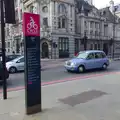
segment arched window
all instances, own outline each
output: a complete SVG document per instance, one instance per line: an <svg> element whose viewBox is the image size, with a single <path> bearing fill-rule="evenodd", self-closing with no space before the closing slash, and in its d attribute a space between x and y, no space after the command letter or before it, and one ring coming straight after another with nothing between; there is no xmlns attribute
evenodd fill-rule
<svg viewBox="0 0 120 120"><path fill-rule="evenodd" d="M64 4L60 4L58 7L58 14L62 14L66 13L66 8Z"/></svg>
<svg viewBox="0 0 120 120"><path fill-rule="evenodd" d="M65 16L61 16L63 17L59 17L58 20L58 28L66 28L67 20Z"/></svg>
<svg viewBox="0 0 120 120"><path fill-rule="evenodd" d="M42 9L43 12L46 13L48 12L48 7L46 6L45 5Z"/></svg>

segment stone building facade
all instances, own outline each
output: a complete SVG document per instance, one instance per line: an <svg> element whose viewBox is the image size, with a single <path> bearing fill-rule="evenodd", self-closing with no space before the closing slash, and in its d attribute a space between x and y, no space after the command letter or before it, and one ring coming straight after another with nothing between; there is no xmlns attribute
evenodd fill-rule
<svg viewBox="0 0 120 120"><path fill-rule="evenodd" d="M36 13L40 14L41 18L41 57L46 58L46 57L51 58L55 58L55 57L59 58L66 57L70 57L74 56L74 54L82 50L84 50L84 45L82 41L87 37L85 43L86 41L86 49L97 49L104 50L108 56L112 54L112 47L111 40L113 37L113 28L114 24L112 20L111 22L111 16L114 20L114 16L110 10L110 8L106 8L101 10L99 10L92 5L92 1L90 0L65 0L67 1L61 0L51 0L48 2L47 0L39 1L29 1L25 0L24 3L25 10L28 11ZM114 52L115 52L117 56L119 53L120 28L119 24L119 20L117 21L116 22L114 44L115 44L115 48ZM58 45L55 49L53 46L54 42ZM31 7L33 10L31 11ZM106 15L104 14L106 11Z"/></svg>
<svg viewBox="0 0 120 120"><path fill-rule="evenodd" d="M41 37L40 41L41 51L41 57L44 58L59 58L72 57L78 52L85 49L96 49L103 50L105 51L107 55L111 55L113 51L113 38L114 40L114 51L116 56L120 56L120 22L118 17L113 14L111 6L109 7L98 10L95 6L93 6L92 0L23 0L23 4L22 5L21 0L16 0L18 6L16 6L17 13L16 13L18 16L16 20L18 20L17 24L9 26L10 34L7 40L10 39L10 48L11 46L10 52L15 51L15 53L23 53L23 47L22 22L22 11L30 12L38 14L40 14L41 30ZM9 53L9 48L8 51Z"/></svg>
<svg viewBox="0 0 120 120"><path fill-rule="evenodd" d="M23 7L22 0L15 0L15 14L16 24L6 24L5 28L5 32L6 48L6 54L10 54L14 53L17 54L21 54L23 53L23 49L22 46L23 40L22 35L23 37L22 32L22 19Z"/></svg>

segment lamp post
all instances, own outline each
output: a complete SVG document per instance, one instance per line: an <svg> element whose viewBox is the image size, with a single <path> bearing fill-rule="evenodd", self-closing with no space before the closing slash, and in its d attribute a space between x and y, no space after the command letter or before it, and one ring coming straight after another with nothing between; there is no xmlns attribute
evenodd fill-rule
<svg viewBox="0 0 120 120"><path fill-rule="evenodd" d="M84 45L84 50L87 50L87 41L88 37L86 35L86 31L82 40L82 44Z"/></svg>
<svg viewBox="0 0 120 120"><path fill-rule="evenodd" d="M1 9L1 33L2 47L2 58L3 72L3 98L6 99L7 99L7 89L6 80L5 69L6 69L5 65L6 67L5 62L5 27L4 14L4 1L2 0L0 1L1 3L1 7L0 5Z"/></svg>
<svg viewBox="0 0 120 120"><path fill-rule="evenodd" d="M113 49L112 54L113 52L112 57L114 60L114 49L115 45L114 47L115 37L115 7L114 10L114 17L113 30L113 43L112 43L113 45Z"/></svg>
<svg viewBox="0 0 120 120"><path fill-rule="evenodd" d="M115 6L114 7L113 12L114 16L113 27L113 49L112 54L113 52L112 56L113 60L114 58L115 45L114 42L115 44L115 30L116 18L115 13L117 9ZM114 1L113 4L114 5Z"/></svg>

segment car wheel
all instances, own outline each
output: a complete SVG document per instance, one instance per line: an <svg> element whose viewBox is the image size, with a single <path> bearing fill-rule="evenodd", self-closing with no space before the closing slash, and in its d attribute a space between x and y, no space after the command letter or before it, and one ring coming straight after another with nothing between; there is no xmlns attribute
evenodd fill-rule
<svg viewBox="0 0 120 120"><path fill-rule="evenodd" d="M72 72L69 70L67 70L67 72Z"/></svg>
<svg viewBox="0 0 120 120"><path fill-rule="evenodd" d="M17 71L17 69L15 67L11 67L9 70L10 73L16 73Z"/></svg>
<svg viewBox="0 0 120 120"><path fill-rule="evenodd" d="M85 67L82 65L78 67L78 71L79 73L83 73L85 71Z"/></svg>
<svg viewBox="0 0 120 120"><path fill-rule="evenodd" d="M103 64L102 69L105 70L107 69L107 64Z"/></svg>

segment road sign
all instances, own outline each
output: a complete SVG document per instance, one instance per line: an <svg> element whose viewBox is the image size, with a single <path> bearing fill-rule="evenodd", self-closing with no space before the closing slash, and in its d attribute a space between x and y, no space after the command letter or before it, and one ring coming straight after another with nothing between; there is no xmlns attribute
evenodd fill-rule
<svg viewBox="0 0 120 120"><path fill-rule="evenodd" d="M26 102L26 112L27 114L31 114L36 113L41 111L41 79L40 62L40 18L38 14L24 13L23 18L23 28L24 38L25 56L25 80Z"/></svg>

